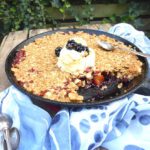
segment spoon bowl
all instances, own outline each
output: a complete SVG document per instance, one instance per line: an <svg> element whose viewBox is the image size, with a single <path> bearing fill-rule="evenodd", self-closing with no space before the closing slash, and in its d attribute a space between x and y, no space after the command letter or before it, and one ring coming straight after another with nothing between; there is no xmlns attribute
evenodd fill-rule
<svg viewBox="0 0 150 150"><path fill-rule="evenodd" d="M107 51L111 51L115 49L114 48L111 44L104 41L97 41L98 45L102 48Z"/></svg>
<svg viewBox="0 0 150 150"><path fill-rule="evenodd" d="M10 143L12 147L12 150L16 150L18 146L20 141L20 137L19 132L17 128L14 127L10 129Z"/></svg>
<svg viewBox="0 0 150 150"><path fill-rule="evenodd" d="M0 131L4 130L11 127L12 125L12 120L8 115L4 114L0 114Z"/></svg>
<svg viewBox="0 0 150 150"><path fill-rule="evenodd" d="M12 150L10 142L10 136L9 133L10 135L9 131L10 127L11 129L12 124L12 120L8 115L4 114L0 114L0 131L3 132L5 141L6 141L7 150Z"/></svg>
<svg viewBox="0 0 150 150"><path fill-rule="evenodd" d="M20 139L19 130L18 132L17 128L11 128L12 126L13 121L12 121L11 117L6 114L0 114L0 131L3 135L4 138L1 143L4 148L2 149L12 150L16 150L19 144Z"/></svg>
<svg viewBox="0 0 150 150"><path fill-rule="evenodd" d="M107 42L103 41L97 41L97 44L102 48L107 51L111 51L115 49L115 48L119 48L120 50L124 50L139 56L147 58L150 58L150 54L146 54L141 52L138 52L134 50L129 50L129 49L116 46L114 46L111 44Z"/></svg>

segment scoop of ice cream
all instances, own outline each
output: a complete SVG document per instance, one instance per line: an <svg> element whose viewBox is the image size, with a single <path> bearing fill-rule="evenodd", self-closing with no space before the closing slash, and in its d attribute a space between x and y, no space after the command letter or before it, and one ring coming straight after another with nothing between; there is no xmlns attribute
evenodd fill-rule
<svg viewBox="0 0 150 150"><path fill-rule="evenodd" d="M72 74L82 73L84 72L86 68L90 67L94 67L95 65L95 53L93 49L87 47L87 44L85 40L81 38L72 38L74 39L70 39L67 43L62 49L58 58L58 60L57 64L59 68L63 71L68 72Z"/></svg>

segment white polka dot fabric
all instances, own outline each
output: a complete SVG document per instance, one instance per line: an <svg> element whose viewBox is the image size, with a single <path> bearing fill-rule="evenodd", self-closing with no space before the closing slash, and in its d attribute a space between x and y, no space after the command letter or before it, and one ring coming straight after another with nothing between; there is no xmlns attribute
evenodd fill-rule
<svg viewBox="0 0 150 150"><path fill-rule="evenodd" d="M108 105L102 105L97 107L91 108L76 108L70 110L66 109L60 110L53 118L44 110L33 104L29 98L14 87L12 86L0 93L0 112L9 114L13 121L13 127L18 128L21 136L20 142L18 150L86 150L93 150L101 146L109 150L150 150L150 96L146 96L137 94L131 94L130 96L115 102L111 103ZM145 37L144 33L136 30L130 25L126 24L118 24L111 28L109 32L123 37L129 40L141 48L145 52L150 51L150 43L149 38Z"/></svg>

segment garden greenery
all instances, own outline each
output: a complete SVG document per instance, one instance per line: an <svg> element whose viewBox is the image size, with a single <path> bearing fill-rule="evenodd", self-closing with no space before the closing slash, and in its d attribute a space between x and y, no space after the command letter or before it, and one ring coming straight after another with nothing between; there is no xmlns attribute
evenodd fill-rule
<svg viewBox="0 0 150 150"><path fill-rule="evenodd" d="M62 13L64 19L65 19L65 15L67 11L71 16L73 16L75 20L82 24L89 22L93 18L92 13L93 9L91 6L91 1L93 0L84 0L85 7L83 9L82 14L80 14L72 8L72 6L69 0L50 0L52 1L44 0L2 0L2 2L0 2L0 33L2 34L7 33L11 31L14 31L22 29L26 29L42 28L46 27L48 21L49 26L57 26L58 24L57 20L56 20L46 13L46 8L50 7L54 7L56 10L57 8L60 13Z"/></svg>
<svg viewBox="0 0 150 150"><path fill-rule="evenodd" d="M47 8L52 7L58 11L63 15L62 20L65 20L65 17L66 13L70 14L74 19L76 21L80 24L84 24L88 23L94 18L94 14L93 13L94 9L91 4L96 1L88 0L80 0L82 4L84 4L83 8L81 13L80 13L72 7L74 5L74 1L68 0L1 0L0 5L0 35L3 35L11 31L26 29L44 28L47 27L55 27L59 25L59 21L54 18L48 13L46 12ZM118 17L114 15L113 15L108 18L102 20L101 23L105 23L109 22L111 23L115 23L119 21L122 22L126 22L133 21L137 15L137 14L133 11L138 8L134 8L134 10L132 8L127 11L127 12L128 13ZM127 0L110 0L106 2L108 3L115 2L121 3L125 3L129 1ZM103 3L106 1L100 1Z"/></svg>

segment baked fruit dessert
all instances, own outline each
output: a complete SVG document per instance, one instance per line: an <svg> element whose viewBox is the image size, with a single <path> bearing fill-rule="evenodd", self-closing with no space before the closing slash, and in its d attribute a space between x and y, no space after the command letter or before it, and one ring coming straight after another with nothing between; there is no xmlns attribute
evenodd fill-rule
<svg viewBox="0 0 150 150"><path fill-rule="evenodd" d="M105 35L98 35L86 33L86 32L79 31L77 32L57 32L37 39L33 42L25 46L17 52L13 62L11 70L12 70L17 81L21 86L29 92L42 97L52 100L64 102L82 102L86 99L87 100L94 100L96 99L101 100L105 96L114 93L118 93L122 88L127 86L131 81L142 73L142 63L135 54L130 53L131 47L125 45L121 42L109 37ZM112 51L105 51L97 44L96 40L106 41L110 43L114 46L118 47ZM100 92L93 94L93 96L89 98L85 98L88 91L88 89L95 89ZM119 47L126 47L130 51L122 51Z"/></svg>

